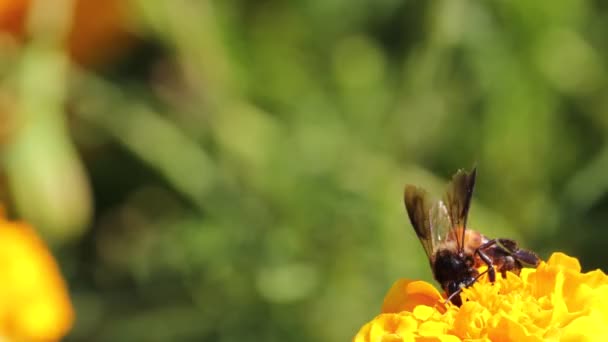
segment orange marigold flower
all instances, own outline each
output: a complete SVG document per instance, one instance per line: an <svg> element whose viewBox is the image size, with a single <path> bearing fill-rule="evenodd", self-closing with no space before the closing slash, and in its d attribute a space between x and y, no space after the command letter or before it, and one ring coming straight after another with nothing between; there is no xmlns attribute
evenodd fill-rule
<svg viewBox="0 0 608 342"><path fill-rule="evenodd" d="M430 284L422 281L400 280L395 283L385 298L381 314L362 327L353 342L402 341L451 341L472 340L495 341L540 341L551 340L574 341L608 341L608 277L600 270L582 273L578 260L561 253L554 253L546 263L542 262L537 269L524 268L519 276L508 272L506 278L499 277L493 285L484 276L471 287L462 291L463 306L459 307L445 302L445 298Z"/></svg>
<svg viewBox="0 0 608 342"><path fill-rule="evenodd" d="M70 329L74 319L74 315L66 287L57 265L41 239L39 239L32 227L24 223L6 221L0 209L0 341L55 341L61 339Z"/></svg>

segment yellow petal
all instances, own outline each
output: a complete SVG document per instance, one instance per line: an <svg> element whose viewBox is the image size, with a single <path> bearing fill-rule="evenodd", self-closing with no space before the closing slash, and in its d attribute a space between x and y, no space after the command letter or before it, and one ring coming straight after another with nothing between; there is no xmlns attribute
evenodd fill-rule
<svg viewBox="0 0 608 342"><path fill-rule="evenodd" d="M503 317L495 328L491 329L488 333L490 340L495 341L510 341L533 342L542 342L543 340L541 337L529 335L525 328L520 324L506 317Z"/></svg>
<svg viewBox="0 0 608 342"><path fill-rule="evenodd" d="M508 272L506 279L500 276L494 284L483 277L472 286L463 290L462 296L464 303L461 307L441 304L441 295L429 283L406 280L401 280L395 283L386 297L383 306L383 312L400 312L383 314L372 321L372 333L375 325L379 325L375 332L358 342L372 342L397 339L410 340L414 337L416 341L449 341L456 340L479 341L533 341L558 340L581 341L608 341L608 276L599 270L581 274L579 261L562 253L554 253L547 263L542 262L536 269L523 269L519 276Z"/></svg>
<svg viewBox="0 0 608 342"><path fill-rule="evenodd" d="M59 339L65 335L73 323L74 315L65 284L53 258L32 228L25 224L5 222L0 219L0 280L0 316L6 318L11 323L3 324L4 328L0 330L0 334L17 338L50 341Z"/></svg>
<svg viewBox="0 0 608 342"><path fill-rule="evenodd" d="M547 263L550 266L560 266L567 269L572 270L576 272L580 272L581 270L580 262L577 259L560 252L555 252L557 253L553 253Z"/></svg>
<svg viewBox="0 0 608 342"><path fill-rule="evenodd" d="M457 337L452 335L443 335L439 336L424 336L416 338L415 342L459 342L462 340Z"/></svg>
<svg viewBox="0 0 608 342"><path fill-rule="evenodd" d="M582 316L574 320L564 328L563 327L561 341L608 341L608 330L606 324L606 317L597 312L593 312L588 315Z"/></svg>
<svg viewBox="0 0 608 342"><path fill-rule="evenodd" d="M403 311L412 311L416 306L421 305L434 306L442 300L442 297L435 287L427 282L421 281L417 281L406 279L400 279L395 282L385 297L381 312L386 313L395 313Z"/></svg>

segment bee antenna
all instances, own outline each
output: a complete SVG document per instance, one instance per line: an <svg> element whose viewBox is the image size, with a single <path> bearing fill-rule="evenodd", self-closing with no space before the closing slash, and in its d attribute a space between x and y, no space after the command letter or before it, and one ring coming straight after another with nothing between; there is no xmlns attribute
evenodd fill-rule
<svg viewBox="0 0 608 342"><path fill-rule="evenodd" d="M461 293L463 288L461 286L458 290L448 296L449 297L445 300L444 304L448 304L455 296L460 294Z"/></svg>

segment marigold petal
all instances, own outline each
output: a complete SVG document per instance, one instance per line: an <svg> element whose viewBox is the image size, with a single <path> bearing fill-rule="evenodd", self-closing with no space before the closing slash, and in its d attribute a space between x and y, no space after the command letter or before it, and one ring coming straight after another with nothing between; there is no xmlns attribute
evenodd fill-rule
<svg viewBox="0 0 608 342"><path fill-rule="evenodd" d="M524 326L517 322L512 320L507 317L502 317L496 326L488 331L488 336L491 341L510 341L533 342L542 342L544 339L538 336L534 336L529 334L526 330Z"/></svg>
<svg viewBox="0 0 608 342"><path fill-rule="evenodd" d="M604 341L608 340L608 331L606 327L606 317L597 311L593 311L588 315L582 316L575 319L562 330L561 341Z"/></svg>
<svg viewBox="0 0 608 342"><path fill-rule="evenodd" d="M436 337L441 336L446 334L449 328L446 323L442 322L432 321L427 321L420 324L418 329L418 333L422 336L429 337Z"/></svg>
<svg viewBox="0 0 608 342"><path fill-rule="evenodd" d="M414 340L417 342L459 342L462 340L456 336L450 335L442 335L440 336L425 336L419 337Z"/></svg>
<svg viewBox="0 0 608 342"><path fill-rule="evenodd" d="M395 333L399 325L400 319L399 315L395 314L387 314L385 315L381 315L376 318L372 323L370 330L370 336L374 341L378 337L385 335L387 333Z"/></svg>
<svg viewBox="0 0 608 342"><path fill-rule="evenodd" d="M413 314L415 318L421 321L424 321L430 318L435 312L434 308L424 305L420 305L416 307L415 307L413 311Z"/></svg>
<svg viewBox="0 0 608 342"><path fill-rule="evenodd" d="M401 319L398 327L396 331L396 333L400 335L404 335L411 334L417 331L419 323L412 315L407 314L405 315L400 315Z"/></svg>
<svg viewBox="0 0 608 342"><path fill-rule="evenodd" d="M482 332L485 328L486 322L490 315L484 307L478 303L470 301L463 304L462 306L455 315L455 319L453 323L453 332L457 335L466 338L473 338L477 336L483 336Z"/></svg>
<svg viewBox="0 0 608 342"><path fill-rule="evenodd" d="M439 302L442 298L440 294L435 287L427 282L405 279L400 279L395 282L385 297L381 312L386 313L397 313L403 311L412 311L416 306L421 305L433 306Z"/></svg>
<svg viewBox="0 0 608 342"><path fill-rule="evenodd" d="M403 342L404 340L405 339L401 336L397 334L390 334L382 336L380 342Z"/></svg>
<svg viewBox="0 0 608 342"><path fill-rule="evenodd" d="M580 262L577 259L560 252L557 252L552 254L547 263L550 266L559 266L576 272L580 272L581 270Z"/></svg>
<svg viewBox="0 0 608 342"><path fill-rule="evenodd" d="M372 323L373 322L369 322L362 326L361 328L358 333L357 333L353 339L353 342L363 342L370 341L370 331Z"/></svg>
<svg viewBox="0 0 608 342"><path fill-rule="evenodd" d="M580 277L580 281L585 284L592 287L597 287L602 285L605 284L607 275L601 270L597 269L598 270L591 271L581 275Z"/></svg>
<svg viewBox="0 0 608 342"><path fill-rule="evenodd" d="M457 340L480 341L544 341L548 340L595 341L608 340L608 275L598 270L581 274L578 260L561 253L554 253L547 263L542 262L536 269L523 269L519 276L508 272L506 277L498 277L493 284L486 277L482 277L471 286L462 290L463 305L459 307L452 305L439 305L442 297L426 283L403 280L396 283L384 300L383 310L400 310L399 314L387 313L374 319L372 326L378 324L377 334L371 334L366 338L355 342L375 342L384 339L394 341L399 335L403 340L430 341L453 341Z"/></svg>

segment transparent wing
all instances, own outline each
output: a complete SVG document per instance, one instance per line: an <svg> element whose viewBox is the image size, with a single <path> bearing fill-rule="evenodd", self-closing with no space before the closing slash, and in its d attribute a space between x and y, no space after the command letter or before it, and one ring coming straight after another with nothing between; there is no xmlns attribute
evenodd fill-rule
<svg viewBox="0 0 608 342"><path fill-rule="evenodd" d="M407 185L404 194L404 202L412 225L429 259L431 259L437 246L443 241L447 240L451 227L451 222L449 218L447 208L442 201L431 201L427 192L423 189L411 185Z"/></svg>
<svg viewBox="0 0 608 342"><path fill-rule="evenodd" d="M431 208L430 216L430 220L431 230L433 234L433 242L435 246L443 242L447 241L450 237L452 226L447 207L443 201L437 201Z"/></svg>
<svg viewBox="0 0 608 342"><path fill-rule="evenodd" d="M451 228L451 232L447 235L454 239L458 245L459 250L464 249L464 242L467 219L473 192L476 178L476 170L475 168L469 172L460 169L453 177L444 197L443 202L447 210Z"/></svg>
<svg viewBox="0 0 608 342"><path fill-rule="evenodd" d="M404 193L404 202L411 223L430 260L436 248L440 243L450 240L455 240L459 251L463 251L467 217L470 206L477 170L473 169L470 173L460 169L454 176L442 201L431 201L428 194L424 189L410 185L406 186Z"/></svg>

